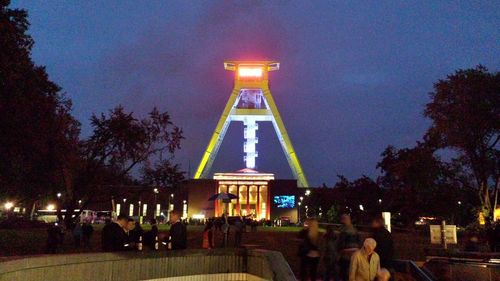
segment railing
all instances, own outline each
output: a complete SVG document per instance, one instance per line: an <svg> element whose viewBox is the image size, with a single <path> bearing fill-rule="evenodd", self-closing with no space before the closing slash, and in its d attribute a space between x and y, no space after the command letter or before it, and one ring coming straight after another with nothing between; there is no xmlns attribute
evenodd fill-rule
<svg viewBox="0 0 500 281"><path fill-rule="evenodd" d="M135 252L49 255L21 258L8 261L0 262L0 281L49 280L53 281L72 280L115 281L150 280L154 279L163 280L180 280L173 277L192 276L194 280L273 280L282 281L295 280L293 273L281 253L272 251L236 249L215 249L213 250L195 250L152 252Z"/></svg>
<svg viewBox="0 0 500 281"><path fill-rule="evenodd" d="M394 260L393 262L393 266L396 272L397 273L402 274L407 276L407 278L402 278L399 280L406 280L408 279L416 281L434 281L438 279L433 278L429 273L417 266L416 262L405 260Z"/></svg>
<svg viewBox="0 0 500 281"><path fill-rule="evenodd" d="M500 280L500 264L492 262L487 262L479 260L473 260L465 258L432 258L425 263L423 269L431 273L436 280L449 281L474 281L478 280L485 281L495 281Z"/></svg>

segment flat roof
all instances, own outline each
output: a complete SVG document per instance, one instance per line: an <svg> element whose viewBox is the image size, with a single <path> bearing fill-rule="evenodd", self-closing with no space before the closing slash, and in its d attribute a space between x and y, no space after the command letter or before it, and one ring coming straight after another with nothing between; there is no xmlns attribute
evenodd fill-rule
<svg viewBox="0 0 500 281"><path fill-rule="evenodd" d="M262 173L252 169L247 168L243 169L242 169L235 172L227 173L215 173L213 178L216 180L220 180L245 181L245 180L252 181L260 180L261 181L265 181L274 180L274 174L272 173Z"/></svg>

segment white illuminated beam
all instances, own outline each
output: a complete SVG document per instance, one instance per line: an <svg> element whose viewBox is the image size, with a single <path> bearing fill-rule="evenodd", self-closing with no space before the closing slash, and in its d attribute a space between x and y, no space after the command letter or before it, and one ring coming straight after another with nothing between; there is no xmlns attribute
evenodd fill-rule
<svg viewBox="0 0 500 281"><path fill-rule="evenodd" d="M244 132L244 137L245 141L244 146L244 151L245 153L244 160L246 164L246 168L255 169L256 158L258 154L256 150L256 144L258 141L256 137L256 133L258 126L256 120L253 116L247 116L244 121L244 125L245 127Z"/></svg>

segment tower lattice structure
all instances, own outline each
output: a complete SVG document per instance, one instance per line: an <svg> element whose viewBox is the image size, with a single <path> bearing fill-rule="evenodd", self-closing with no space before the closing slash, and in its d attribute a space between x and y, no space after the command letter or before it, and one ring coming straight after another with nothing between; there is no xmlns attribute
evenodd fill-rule
<svg viewBox="0 0 500 281"><path fill-rule="evenodd" d="M280 62L272 61L226 61L224 64L224 69L235 72L234 87L227 103L196 171L194 178L207 178L208 174L229 126L232 121L239 121L244 123L244 160L246 164L246 168L254 169L256 165L256 159L258 156L256 145L258 142L257 132L258 128L258 122L272 122L274 128L291 169L300 187L309 187L308 183L296 153L291 142L283 122L269 88L269 72L279 70Z"/></svg>

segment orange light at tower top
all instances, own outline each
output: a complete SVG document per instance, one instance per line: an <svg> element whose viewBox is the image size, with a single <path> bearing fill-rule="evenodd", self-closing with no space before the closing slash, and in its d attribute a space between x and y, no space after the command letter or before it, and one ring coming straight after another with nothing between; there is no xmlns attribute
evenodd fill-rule
<svg viewBox="0 0 500 281"><path fill-rule="evenodd" d="M258 78L262 77L263 73L263 69L261 65L261 67L251 66L239 66L238 71L239 77L247 77Z"/></svg>
<svg viewBox="0 0 500 281"><path fill-rule="evenodd" d="M235 79L238 80L255 81L268 80L268 72L272 71L279 70L280 63L275 61L224 61L224 68L227 70L234 71L236 72Z"/></svg>

